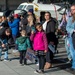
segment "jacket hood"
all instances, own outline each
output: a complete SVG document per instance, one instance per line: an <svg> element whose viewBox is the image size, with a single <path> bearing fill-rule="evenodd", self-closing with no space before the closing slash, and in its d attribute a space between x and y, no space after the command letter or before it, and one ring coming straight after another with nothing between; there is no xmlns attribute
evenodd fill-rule
<svg viewBox="0 0 75 75"><path fill-rule="evenodd" d="M17 41L22 44L23 43L24 43L27 38L28 37L21 37L17 38Z"/></svg>

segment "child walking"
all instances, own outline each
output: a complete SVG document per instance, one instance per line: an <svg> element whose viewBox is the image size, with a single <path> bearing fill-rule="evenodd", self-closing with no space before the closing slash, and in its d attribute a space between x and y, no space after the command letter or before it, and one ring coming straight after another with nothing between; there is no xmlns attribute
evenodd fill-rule
<svg viewBox="0 0 75 75"><path fill-rule="evenodd" d="M17 37L16 44L18 45L18 49L20 53L20 61L19 61L22 66L27 64L27 62L25 56L27 49L27 48L31 48L30 43L30 41L26 34L26 31L24 30L21 31L21 35L18 39Z"/></svg>
<svg viewBox="0 0 75 75"><path fill-rule="evenodd" d="M37 56L39 60L39 69L35 71L39 73L44 73L44 69L45 61L45 55L48 49L48 45L46 35L43 31L42 29L42 25L39 23L38 22L35 26L36 28L36 32L35 32L32 30L30 38L31 41L33 41L33 48L35 52L35 53Z"/></svg>

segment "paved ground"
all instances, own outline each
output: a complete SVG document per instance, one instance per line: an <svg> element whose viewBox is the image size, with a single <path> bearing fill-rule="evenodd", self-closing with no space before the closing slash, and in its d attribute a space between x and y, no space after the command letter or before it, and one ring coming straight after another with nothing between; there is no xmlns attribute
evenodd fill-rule
<svg viewBox="0 0 75 75"><path fill-rule="evenodd" d="M34 74L39 75L41 74L38 74L34 73L35 69L39 67L29 61L27 61L29 65L24 66L26 65L22 66L19 64L19 60L18 57L15 57L11 54L12 50L13 49L9 50L9 59L13 59L10 61L0 61L0 75L36 75ZM75 72L69 70L70 66L70 64L66 61L68 61L67 58L66 52L64 48L64 45L60 46L62 45L59 45L58 48L59 53L55 55L55 57L53 63L53 67L50 69L45 71L44 75L74 75L75 73ZM2 57L3 59L3 56Z"/></svg>

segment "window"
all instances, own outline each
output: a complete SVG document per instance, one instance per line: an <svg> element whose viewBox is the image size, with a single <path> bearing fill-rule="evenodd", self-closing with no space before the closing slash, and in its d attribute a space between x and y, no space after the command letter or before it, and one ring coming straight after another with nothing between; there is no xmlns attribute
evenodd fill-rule
<svg viewBox="0 0 75 75"><path fill-rule="evenodd" d="M17 9L22 9L24 7L22 6L26 7L24 5L20 5Z"/></svg>
<svg viewBox="0 0 75 75"><path fill-rule="evenodd" d="M29 10L29 9L33 9L33 5L28 5L26 9Z"/></svg>

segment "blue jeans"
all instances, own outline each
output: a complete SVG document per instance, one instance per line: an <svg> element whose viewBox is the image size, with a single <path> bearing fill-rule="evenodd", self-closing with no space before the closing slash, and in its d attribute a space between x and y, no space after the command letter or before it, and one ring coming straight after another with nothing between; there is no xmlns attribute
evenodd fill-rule
<svg viewBox="0 0 75 75"><path fill-rule="evenodd" d="M75 69L75 52L72 41L72 37L69 38L70 46L70 51L72 58L72 68Z"/></svg>
<svg viewBox="0 0 75 75"><path fill-rule="evenodd" d="M6 51L4 53L4 59L6 59L7 61L8 57L8 47L6 45ZM0 39L0 42L6 44L7 42L7 40L5 38L4 40ZM0 59L2 55L2 46L0 46Z"/></svg>
<svg viewBox="0 0 75 75"><path fill-rule="evenodd" d="M72 59L72 57L70 51L70 46L67 45L70 44L69 41L69 37L66 37L65 40L65 46L67 53L68 59Z"/></svg>
<svg viewBox="0 0 75 75"><path fill-rule="evenodd" d="M6 59L7 61L8 57L8 50L4 52L4 59ZM0 48L0 59L2 55L2 48Z"/></svg>
<svg viewBox="0 0 75 75"><path fill-rule="evenodd" d="M8 60L8 51L5 51L4 54L4 59Z"/></svg>

